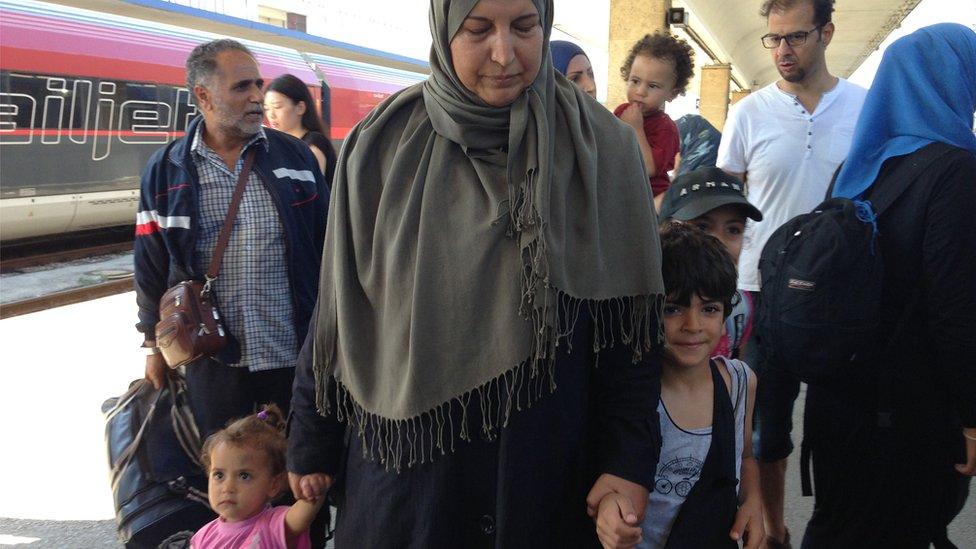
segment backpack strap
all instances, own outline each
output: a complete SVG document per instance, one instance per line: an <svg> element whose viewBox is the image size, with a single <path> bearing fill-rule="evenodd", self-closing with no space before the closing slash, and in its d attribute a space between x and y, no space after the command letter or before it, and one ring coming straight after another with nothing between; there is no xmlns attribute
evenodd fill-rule
<svg viewBox="0 0 976 549"><path fill-rule="evenodd" d="M952 146L939 142L935 142L923 147L911 155L907 162L903 163L896 172L892 172L892 177L886 178L888 182L886 186L871 193L873 186L865 193L871 195L870 198L875 214L879 216L901 196L921 174L928 170L932 164L954 149Z"/></svg>
<svg viewBox="0 0 976 549"><path fill-rule="evenodd" d="M871 196L878 217L899 198L916 179L931 167L934 163L953 150L952 146L939 142L934 142L920 149L887 178L891 186L883 188L877 196ZM890 429L893 410L893 375L881 375L879 381L878 426L883 429ZM892 355L897 344L921 301L922 293L917 291L903 311L898 323L889 338L887 344L879 358L883 360Z"/></svg>
<svg viewBox="0 0 976 549"><path fill-rule="evenodd" d="M874 214L879 215L894 203L908 188L914 180L944 155L953 150L952 146L939 142L934 142L917 150L913 157L909 163L899 168L906 171L903 176L896 178L879 193L873 186L868 188L865 194L870 194L873 189L878 196L870 196ZM843 161L835 170L828 186L825 199L831 198L837 177L844 165ZM864 198L863 194L858 199Z"/></svg>

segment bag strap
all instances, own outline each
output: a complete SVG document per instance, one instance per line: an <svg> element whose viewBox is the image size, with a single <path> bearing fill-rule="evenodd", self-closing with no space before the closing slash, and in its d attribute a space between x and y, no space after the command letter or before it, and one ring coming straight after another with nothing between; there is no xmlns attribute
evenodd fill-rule
<svg viewBox="0 0 976 549"><path fill-rule="evenodd" d="M173 406L171 416L172 427L177 440L184 452L201 470L205 470L201 457L202 442L200 433L190 409L185 400L185 392L186 386L185 381L181 378L174 379L170 376L170 389L173 395Z"/></svg>
<svg viewBox="0 0 976 549"><path fill-rule="evenodd" d="M909 159L909 163L904 164L890 176L890 186L880 190L877 196L871 196L871 201L875 214L879 216L901 196L921 174L928 170L931 165L954 148L941 142L934 142L920 149L918 154Z"/></svg>
<svg viewBox="0 0 976 549"><path fill-rule="evenodd" d="M883 194L871 197L872 210L875 215L879 215L894 203L910 186L913 181L933 163L952 150L952 146L939 142L934 142L919 149L920 154L915 158L911 159L911 163L900 168L905 171L904 177L895 178L888 187L883 190ZM827 191L825 199L831 198L837 177L844 165L843 161L836 169L831 178ZM854 200L860 200L864 198L863 194Z"/></svg>
<svg viewBox="0 0 976 549"><path fill-rule="evenodd" d="M147 412L145 417L136 435L133 440L120 455L112 469L111 473L113 481L117 478L121 471L127 466L134 456L153 417L160 399L164 393L164 389L158 389L156 393L155 397Z"/></svg>
<svg viewBox="0 0 976 549"><path fill-rule="evenodd" d="M173 401L173 410L171 414L172 426L178 442L186 455L190 458L193 463L204 469L200 456L201 438L191 412L185 404L181 402L182 390L185 386L185 382L181 379L167 376L167 386L158 390L134 439L120 455L111 472L113 481L117 476L133 459L153 418L161 397L168 390Z"/></svg>
<svg viewBox="0 0 976 549"><path fill-rule="evenodd" d="M874 200L875 210L878 216L888 207L924 172L933 164L954 148L941 142L935 142L920 149L918 154L911 158L909 164L901 166L889 176L894 186L892 192L885 193ZM885 371L879 378L878 427L890 430L893 410L893 375ZM892 356L897 344L901 339L901 335L905 331L922 300L922 294L920 290L910 300L903 312L883 351L878 357L882 362Z"/></svg>
<svg viewBox="0 0 976 549"><path fill-rule="evenodd" d="M212 258L205 275L206 279L205 293L209 291L210 285L218 276L222 258L228 244L239 207L250 173L255 153L255 147L251 147L247 153L230 203L226 217L222 226Z"/></svg>

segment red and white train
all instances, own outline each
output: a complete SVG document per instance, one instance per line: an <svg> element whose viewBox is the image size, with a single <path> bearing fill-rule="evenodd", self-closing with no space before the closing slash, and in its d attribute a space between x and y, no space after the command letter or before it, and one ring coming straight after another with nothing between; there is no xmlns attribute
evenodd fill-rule
<svg viewBox="0 0 976 549"><path fill-rule="evenodd" d="M189 120L197 114L185 86L184 62L192 47L222 35L149 21L30 0L0 0L0 239L2 243L133 223L138 199L139 175L153 151L182 135ZM333 140L338 143L359 120L391 93L427 78L427 63L350 46L344 58L342 47L330 47L338 56L328 56L245 39L249 29L241 26L238 38L254 52L266 82L286 72L296 75L309 86L314 97L321 97L320 111Z"/></svg>

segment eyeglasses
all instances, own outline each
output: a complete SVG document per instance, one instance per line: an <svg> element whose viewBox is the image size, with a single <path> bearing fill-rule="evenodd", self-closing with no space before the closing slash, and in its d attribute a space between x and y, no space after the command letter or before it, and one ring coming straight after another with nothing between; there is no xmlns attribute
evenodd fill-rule
<svg viewBox="0 0 976 549"><path fill-rule="evenodd" d="M784 38L790 47L796 47L804 44L808 36L815 31L821 29L822 25L818 25L809 31L799 31L785 35L767 34L761 37L761 41L763 46L768 49L776 49Z"/></svg>

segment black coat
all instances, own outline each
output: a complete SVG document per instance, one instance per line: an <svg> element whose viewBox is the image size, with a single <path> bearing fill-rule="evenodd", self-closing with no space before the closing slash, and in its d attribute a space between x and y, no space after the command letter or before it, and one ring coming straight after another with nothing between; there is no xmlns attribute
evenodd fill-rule
<svg viewBox="0 0 976 549"><path fill-rule="evenodd" d="M713 415L711 441L699 478L681 506L668 535L665 549L738 549L738 544L729 537L738 507L737 496L737 478L735 448L735 417L727 386L718 371L715 361L711 360L709 364L713 386Z"/></svg>
<svg viewBox="0 0 976 549"><path fill-rule="evenodd" d="M928 547L962 507L970 480L954 471L953 464L966 461L961 426L976 427L976 190L976 156L955 148L915 181L877 221L885 271L882 304L886 341L896 336L892 354L864 380L852 380L844 388L809 386L807 395L803 442L811 448L814 470L816 506L802 547ZM902 169L918 152L887 160L868 194L868 199L905 175ZM889 376L892 383L893 427L890 431L877 428L879 383L877 375ZM907 307L915 304L905 328L895 333Z"/></svg>
<svg viewBox="0 0 976 549"><path fill-rule="evenodd" d="M594 332L592 319L581 313L572 338L572 352L562 343L555 364L556 392L545 395L530 408L513 413L508 424L493 441L478 437L475 428L472 442L455 441L455 451L396 472L364 457L358 436L331 418L316 414L309 340L302 352L296 374L289 439L289 470L298 473L323 472L337 474L338 482L333 498L338 508L336 547L420 547L598 547L593 521L586 514L585 496L600 473L607 472L652 488L660 447L660 432L656 408L660 392L660 364L654 353L633 364L630 347L619 343L596 354L592 351ZM480 425L479 408L473 397L468 409L469 425Z"/></svg>

